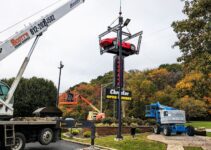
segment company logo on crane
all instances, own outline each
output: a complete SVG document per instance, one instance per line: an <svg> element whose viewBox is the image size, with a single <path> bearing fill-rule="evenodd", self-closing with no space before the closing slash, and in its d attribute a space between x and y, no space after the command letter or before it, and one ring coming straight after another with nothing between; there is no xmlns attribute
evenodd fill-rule
<svg viewBox="0 0 211 150"><path fill-rule="evenodd" d="M76 5L80 2L80 0L76 0L74 1L70 4L70 8L74 7Z"/></svg>
<svg viewBox="0 0 211 150"><path fill-rule="evenodd" d="M11 44L16 48L20 46L20 45L24 43L28 40L30 39L30 37L28 33L26 32L24 33L17 38L15 40L15 38L10 40Z"/></svg>

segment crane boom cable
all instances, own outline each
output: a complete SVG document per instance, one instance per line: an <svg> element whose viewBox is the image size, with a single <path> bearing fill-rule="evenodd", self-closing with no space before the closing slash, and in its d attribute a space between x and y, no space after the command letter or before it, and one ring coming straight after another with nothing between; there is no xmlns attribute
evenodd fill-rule
<svg viewBox="0 0 211 150"><path fill-rule="evenodd" d="M11 29L19 24L32 17L38 14L51 7L56 4L60 1L62 0L57 0L57 1L40 10L29 16L25 18L10 26L0 31L0 34L5 32Z"/></svg>

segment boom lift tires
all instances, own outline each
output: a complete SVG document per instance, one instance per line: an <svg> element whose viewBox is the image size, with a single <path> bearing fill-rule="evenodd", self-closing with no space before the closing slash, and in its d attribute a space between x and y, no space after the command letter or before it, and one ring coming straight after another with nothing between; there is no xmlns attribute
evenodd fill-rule
<svg viewBox="0 0 211 150"><path fill-rule="evenodd" d="M15 135L15 144L16 145L12 146L11 150L24 150L26 142L26 138L25 138L24 134L20 133L21 132L16 132Z"/></svg>
<svg viewBox="0 0 211 150"><path fill-rule="evenodd" d="M187 135L190 136L194 136L195 134L195 130L193 126L187 126L186 131L187 129Z"/></svg>
<svg viewBox="0 0 211 150"><path fill-rule="evenodd" d="M160 134L160 130L161 130L159 125L156 125L156 127L155 125L153 129L155 134Z"/></svg>
<svg viewBox="0 0 211 150"><path fill-rule="evenodd" d="M48 128L45 128L41 130L38 138L39 143L43 145L47 145L51 143L53 139L54 134L53 133L52 129Z"/></svg>
<svg viewBox="0 0 211 150"><path fill-rule="evenodd" d="M170 136L171 134L171 128L168 126L164 126L163 132L165 136Z"/></svg>

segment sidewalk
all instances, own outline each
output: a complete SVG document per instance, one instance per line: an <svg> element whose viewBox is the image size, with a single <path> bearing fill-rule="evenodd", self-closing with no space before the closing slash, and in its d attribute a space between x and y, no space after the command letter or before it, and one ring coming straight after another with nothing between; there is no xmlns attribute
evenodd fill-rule
<svg viewBox="0 0 211 150"><path fill-rule="evenodd" d="M203 149L204 150L211 150L211 138L209 137L199 136L195 136L191 137L186 135L182 135L176 136L178 135L168 136L152 134L147 137L148 139L161 142L168 144L167 150L184 150L183 146L189 146L202 147Z"/></svg>

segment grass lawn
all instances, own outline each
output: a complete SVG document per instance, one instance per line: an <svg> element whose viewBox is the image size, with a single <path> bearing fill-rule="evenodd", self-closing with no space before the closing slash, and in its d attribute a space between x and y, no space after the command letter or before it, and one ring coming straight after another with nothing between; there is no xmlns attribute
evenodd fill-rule
<svg viewBox="0 0 211 150"><path fill-rule="evenodd" d="M149 133L142 133L144 134L137 135L134 140L130 135L123 135L124 139L123 141L114 141L115 135L111 136L102 137L98 138L96 138L95 143L96 145L100 145L103 146L120 150L166 150L167 146L165 144L158 142L152 141L147 139L147 135L149 135ZM78 141L86 143L90 143L90 139L85 139L87 140L76 140Z"/></svg>
<svg viewBox="0 0 211 150"><path fill-rule="evenodd" d="M198 147L184 147L184 150L204 150L202 148Z"/></svg>
<svg viewBox="0 0 211 150"><path fill-rule="evenodd" d="M211 132L207 132L207 136L210 137L211 137Z"/></svg>
<svg viewBox="0 0 211 150"><path fill-rule="evenodd" d="M204 127L208 129L211 129L211 121L191 121L190 123L186 123L186 125L191 125L195 127L195 128L200 127Z"/></svg>

